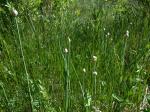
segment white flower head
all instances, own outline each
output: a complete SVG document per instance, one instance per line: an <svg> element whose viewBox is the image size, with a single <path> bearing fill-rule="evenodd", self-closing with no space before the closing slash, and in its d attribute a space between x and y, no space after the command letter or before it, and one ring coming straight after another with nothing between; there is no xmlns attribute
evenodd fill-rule
<svg viewBox="0 0 150 112"><path fill-rule="evenodd" d="M96 62L97 61L97 57L95 56L93 56L93 61Z"/></svg>
<svg viewBox="0 0 150 112"><path fill-rule="evenodd" d="M18 11L14 8L12 8L12 15L14 16L18 16Z"/></svg>
<svg viewBox="0 0 150 112"><path fill-rule="evenodd" d="M97 75L97 72L95 71L94 70L93 75Z"/></svg>
<svg viewBox="0 0 150 112"><path fill-rule="evenodd" d="M67 48L65 48L64 51L66 53L68 53L69 52Z"/></svg>
<svg viewBox="0 0 150 112"><path fill-rule="evenodd" d="M126 34L126 36L129 37L129 31L127 29Z"/></svg>
<svg viewBox="0 0 150 112"><path fill-rule="evenodd" d="M86 73L86 69L84 68L83 67L83 72Z"/></svg>

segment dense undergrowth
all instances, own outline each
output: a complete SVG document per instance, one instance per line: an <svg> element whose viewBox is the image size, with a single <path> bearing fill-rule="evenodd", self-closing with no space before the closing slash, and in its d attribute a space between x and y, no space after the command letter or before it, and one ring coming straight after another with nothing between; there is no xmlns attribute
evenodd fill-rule
<svg viewBox="0 0 150 112"><path fill-rule="evenodd" d="M65 1L53 0L47 1L37 0L17 1L19 2L13 1L1 1L0 10L0 112L92 112L138 112L142 111L146 112L150 111L149 108L150 95L148 85L149 84L150 62L150 25L149 10L145 11L144 4L135 0L131 1L125 0L120 0L114 1L108 0L92 0L77 0Z"/></svg>

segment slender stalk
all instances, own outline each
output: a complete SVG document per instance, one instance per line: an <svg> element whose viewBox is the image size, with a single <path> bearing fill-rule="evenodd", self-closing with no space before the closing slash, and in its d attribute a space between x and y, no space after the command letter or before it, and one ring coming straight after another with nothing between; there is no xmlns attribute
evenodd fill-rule
<svg viewBox="0 0 150 112"><path fill-rule="evenodd" d="M65 94L65 112L68 112L69 98L69 89L68 91L69 87L69 73L67 69L68 69L67 60L65 60L65 67L64 74L65 80L64 78L65 82L64 86Z"/></svg>
<svg viewBox="0 0 150 112"><path fill-rule="evenodd" d="M98 74L94 74L94 104L96 107L96 96L97 90L96 92L97 89L96 84L97 82L96 77L97 79L96 75ZM94 71L96 71L96 61L94 64Z"/></svg>
<svg viewBox="0 0 150 112"><path fill-rule="evenodd" d="M97 87L96 86L97 81L96 78L96 74L94 77L94 96L95 98L94 99L95 101L94 102L96 106L96 96L97 90L96 92Z"/></svg>
<svg viewBox="0 0 150 112"><path fill-rule="evenodd" d="M59 45L60 51L64 61L64 74L63 72L64 78L64 111L67 112L68 112L69 104L69 96L68 98L69 94L69 74L70 76L69 72L69 68L68 63L69 65L68 61L69 63L69 57L67 52L66 51L64 55L62 51L60 39L59 40Z"/></svg>
<svg viewBox="0 0 150 112"><path fill-rule="evenodd" d="M68 112L69 106L69 97L70 83L70 79L69 66L69 54L66 53L65 55L64 62L64 88L65 94L64 98L65 102L65 112Z"/></svg>
<svg viewBox="0 0 150 112"><path fill-rule="evenodd" d="M23 63L25 71L27 81L28 91L31 105L31 109L33 112L33 99L31 93L30 82L29 75L27 70L27 66L25 60L23 49L23 47L21 39L19 27L18 22L16 17L15 20L16 23L18 36L20 48L23 61Z"/></svg>
<svg viewBox="0 0 150 112"><path fill-rule="evenodd" d="M69 101L70 97L69 99L70 93L70 70L69 72L70 68L69 66L70 56L70 41L69 44L69 52L65 54L64 65L65 63L64 74L65 80L64 78L65 82L64 88L65 90L65 112L68 112L69 110L68 111L69 107Z"/></svg>

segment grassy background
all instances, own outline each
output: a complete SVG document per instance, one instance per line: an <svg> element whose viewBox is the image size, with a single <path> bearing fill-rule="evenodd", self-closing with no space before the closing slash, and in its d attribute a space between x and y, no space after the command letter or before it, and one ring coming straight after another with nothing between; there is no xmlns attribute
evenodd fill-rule
<svg viewBox="0 0 150 112"><path fill-rule="evenodd" d="M146 13L138 7L134 8L137 2L131 2L126 0L122 1L119 0L115 2L109 0L107 1L87 0L79 1L75 0L69 1L60 1L56 0L50 1L43 1L39 0L35 1L28 0L26 3L22 1L18 2L13 1L8 3L2 3L0 14L0 95L0 112L89 112L93 111L112 112L138 112L143 108L145 112L149 112L149 91L148 87L150 68L149 62L150 52L150 44L149 39L150 33L149 20L149 15L148 10ZM15 17L12 14L12 6L18 11L19 15ZM94 61L93 56L97 56L97 60ZM66 48L69 52L64 52ZM129 36L126 34L129 30ZM3 5L7 4L7 7Z"/></svg>

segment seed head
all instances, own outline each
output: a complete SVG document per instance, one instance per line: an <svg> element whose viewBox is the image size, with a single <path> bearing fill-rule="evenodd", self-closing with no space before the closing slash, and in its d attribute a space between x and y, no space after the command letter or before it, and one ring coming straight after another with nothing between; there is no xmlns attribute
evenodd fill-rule
<svg viewBox="0 0 150 112"><path fill-rule="evenodd" d="M68 49L66 47L64 50L65 53L68 53Z"/></svg>
<svg viewBox="0 0 150 112"><path fill-rule="evenodd" d="M94 70L93 75L97 75L97 72L95 71Z"/></svg>
<svg viewBox="0 0 150 112"><path fill-rule="evenodd" d="M97 61L97 57L95 56L93 56L93 61L96 62Z"/></svg>
<svg viewBox="0 0 150 112"><path fill-rule="evenodd" d="M18 17L18 11L14 8L12 8L12 12L11 10L12 15L16 17L17 15Z"/></svg>
<svg viewBox="0 0 150 112"><path fill-rule="evenodd" d="M68 40L70 44L71 40L68 36Z"/></svg>
<svg viewBox="0 0 150 112"><path fill-rule="evenodd" d="M83 67L83 72L86 73L86 69L84 68Z"/></svg>
<svg viewBox="0 0 150 112"><path fill-rule="evenodd" d="M129 37L129 31L127 29L126 34L126 36Z"/></svg>
<svg viewBox="0 0 150 112"><path fill-rule="evenodd" d="M108 31L107 36L110 36L110 33Z"/></svg>
<svg viewBox="0 0 150 112"><path fill-rule="evenodd" d="M110 35L109 31L106 35L106 37L109 37Z"/></svg>

